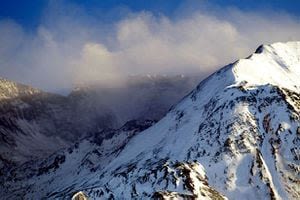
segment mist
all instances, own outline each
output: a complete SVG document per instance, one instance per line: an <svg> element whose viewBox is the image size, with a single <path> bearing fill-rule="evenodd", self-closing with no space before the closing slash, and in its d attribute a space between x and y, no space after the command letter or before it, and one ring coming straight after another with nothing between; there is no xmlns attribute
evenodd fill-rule
<svg viewBox="0 0 300 200"><path fill-rule="evenodd" d="M0 21L0 76L16 81L34 86L52 92L58 92L83 84L99 84L112 86L122 84L126 76L152 74L166 75L187 74L200 74L200 80L221 67L240 58L244 58L250 54L261 44L294 40L300 40L300 19L285 13L278 13L266 11L248 12L243 12L235 8L209 8L209 12L203 6L193 10L188 6L180 7L175 17L168 17L161 14L146 12L132 12L126 8L122 8L106 13L95 16L75 4L60 3L54 1L46 8L38 26L35 30L28 30L13 20L7 19ZM114 21L108 21L106 15L118 15Z"/></svg>

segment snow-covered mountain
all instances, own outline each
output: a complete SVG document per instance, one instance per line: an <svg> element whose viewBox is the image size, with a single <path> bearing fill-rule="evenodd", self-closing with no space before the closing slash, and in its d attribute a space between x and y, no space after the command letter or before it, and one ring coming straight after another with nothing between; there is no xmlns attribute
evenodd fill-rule
<svg viewBox="0 0 300 200"><path fill-rule="evenodd" d="M74 194L78 197L86 196L90 199L168 199L172 198L195 199L300 199L300 193L300 45L300 41L260 46L253 55L224 67L203 81L162 119L158 123L139 133L131 134L121 129L111 137L102 138L98 147L111 150L95 151L95 144L84 140L77 145L77 150L63 151L62 156L58 157L59 153L41 162L27 163L20 169L13 170L5 177L0 195L5 199L60 199L71 198ZM38 164L38 168L32 167Z"/></svg>

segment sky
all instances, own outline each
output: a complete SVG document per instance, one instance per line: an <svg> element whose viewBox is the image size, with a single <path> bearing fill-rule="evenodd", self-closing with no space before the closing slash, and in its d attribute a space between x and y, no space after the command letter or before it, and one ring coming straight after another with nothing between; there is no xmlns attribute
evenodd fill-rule
<svg viewBox="0 0 300 200"><path fill-rule="evenodd" d="M92 0L88 1L78 0L9 0L1 1L0 12L0 76L9 79L34 86L48 91L57 92L75 87L76 85L96 83L111 85L121 83L127 75L154 74L172 75L181 74L199 74L203 78L221 67L238 59L246 57L253 52L259 45L292 40L300 40L300 1L292 0L209 0L154 0L150 1L142 0Z"/></svg>

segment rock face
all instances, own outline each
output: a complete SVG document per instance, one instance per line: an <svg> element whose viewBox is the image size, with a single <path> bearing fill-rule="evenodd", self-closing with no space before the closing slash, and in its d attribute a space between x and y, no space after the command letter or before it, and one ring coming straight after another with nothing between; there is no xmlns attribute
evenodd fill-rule
<svg viewBox="0 0 300 200"><path fill-rule="evenodd" d="M172 109L166 116L153 126L137 134L129 135L122 130L117 130L121 134L113 133L114 137L97 140L101 148L108 145L114 151L106 151L102 159L97 158L98 152L92 153L87 162L76 162L81 156L68 155L63 163L59 164L61 158L57 160L58 164L55 170L48 171L40 177L35 175L10 181L9 178L4 182L7 188L0 193L2 197L16 199L21 196L27 199L36 199L45 198L56 199L70 198L79 191L83 192L91 199L166 199L170 198L199 199L300 199L300 148L300 101L300 42L289 42L262 46L251 56L224 67L203 81L187 96ZM78 151L90 152L95 147L83 140L78 146ZM68 179L60 178L67 170L71 174ZM31 168L32 164L28 164L27 168ZM112 141L126 141L121 143Z"/></svg>

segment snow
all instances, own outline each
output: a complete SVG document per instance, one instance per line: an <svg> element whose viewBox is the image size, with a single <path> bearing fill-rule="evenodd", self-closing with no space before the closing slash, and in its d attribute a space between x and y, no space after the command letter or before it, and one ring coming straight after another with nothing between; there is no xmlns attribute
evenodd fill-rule
<svg viewBox="0 0 300 200"><path fill-rule="evenodd" d="M264 85L268 84L277 85L289 89L299 91L300 79L298 78L300 75L299 59L300 51L300 42L290 42L286 43L277 43L267 46L263 46L263 51L260 53L256 53L251 56L247 59L242 59L235 63L232 69L233 73L235 77L235 82L239 83L243 81L247 81L249 83L253 86L258 85Z"/></svg>

